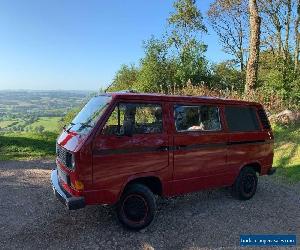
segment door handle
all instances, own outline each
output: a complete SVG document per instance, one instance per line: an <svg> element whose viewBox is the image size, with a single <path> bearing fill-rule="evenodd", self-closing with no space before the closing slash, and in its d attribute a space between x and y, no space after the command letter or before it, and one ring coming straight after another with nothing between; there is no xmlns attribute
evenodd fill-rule
<svg viewBox="0 0 300 250"><path fill-rule="evenodd" d="M160 146L159 149L161 151L168 151L169 149L169 147L167 146Z"/></svg>

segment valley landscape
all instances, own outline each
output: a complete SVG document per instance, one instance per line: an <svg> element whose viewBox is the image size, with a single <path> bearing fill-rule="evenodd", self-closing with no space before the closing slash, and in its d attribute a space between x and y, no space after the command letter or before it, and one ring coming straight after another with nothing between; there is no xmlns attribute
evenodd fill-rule
<svg viewBox="0 0 300 250"><path fill-rule="evenodd" d="M30 91L28 90L24 91L20 90L18 91L0 91L0 133L15 132L41 132L46 131L53 132L57 132L59 123L69 110L82 104L88 97L91 92L86 91Z"/></svg>
<svg viewBox="0 0 300 250"><path fill-rule="evenodd" d="M25 159L45 158L54 157L55 153L55 142L57 137L65 122L64 118L69 111L75 108L82 106L89 98L92 92L86 91L41 91L20 90L16 91L0 91L0 160Z"/></svg>

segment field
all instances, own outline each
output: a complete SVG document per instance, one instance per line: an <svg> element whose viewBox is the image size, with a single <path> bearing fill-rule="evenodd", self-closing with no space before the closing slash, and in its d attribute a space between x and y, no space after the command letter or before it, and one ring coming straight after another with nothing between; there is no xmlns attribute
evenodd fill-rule
<svg viewBox="0 0 300 250"><path fill-rule="evenodd" d="M82 105L82 103L86 102L90 95L90 92L78 91L0 91L0 133L23 132L41 132L45 131L52 132L56 131L57 133L58 124L61 118L65 116L68 111L73 108Z"/></svg>
<svg viewBox="0 0 300 250"><path fill-rule="evenodd" d="M55 153L55 141L59 132L59 127L61 119L65 116L68 111L86 102L89 97L90 93L82 91L0 91L0 160L27 159L46 158L53 157Z"/></svg>
<svg viewBox="0 0 300 250"><path fill-rule="evenodd" d="M61 117L39 117L37 120L30 125L26 126L25 129L28 128L30 129L28 130L35 130L39 127L41 126L45 128L45 131L56 132L57 132L59 122L61 119Z"/></svg>
<svg viewBox="0 0 300 250"><path fill-rule="evenodd" d="M7 128L11 126L16 122L18 123L20 120L18 119L11 119L13 120L8 120L0 121L0 128Z"/></svg>

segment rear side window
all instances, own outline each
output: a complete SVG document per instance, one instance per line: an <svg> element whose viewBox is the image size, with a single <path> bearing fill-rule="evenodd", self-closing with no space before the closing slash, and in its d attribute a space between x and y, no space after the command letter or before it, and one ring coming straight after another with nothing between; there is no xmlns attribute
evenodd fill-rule
<svg viewBox="0 0 300 250"><path fill-rule="evenodd" d="M226 107L225 110L225 114L229 130L233 132L244 132L259 131L259 124L257 118L255 109L251 107Z"/></svg>
<svg viewBox="0 0 300 250"><path fill-rule="evenodd" d="M219 114L219 108L215 106L201 105L194 106L178 105L174 105L174 111L175 123L176 131L180 132L189 131L217 131L221 129L221 126Z"/></svg>
<svg viewBox="0 0 300 250"><path fill-rule="evenodd" d="M111 114L102 131L102 134L107 135L124 135L124 130L129 129L132 134L143 134L162 133L162 109L161 105L157 104L130 103L129 103L119 103Z"/></svg>
<svg viewBox="0 0 300 250"><path fill-rule="evenodd" d="M266 113L264 109L260 109L259 108L258 113L259 116L264 129L271 129L271 125L270 124Z"/></svg>

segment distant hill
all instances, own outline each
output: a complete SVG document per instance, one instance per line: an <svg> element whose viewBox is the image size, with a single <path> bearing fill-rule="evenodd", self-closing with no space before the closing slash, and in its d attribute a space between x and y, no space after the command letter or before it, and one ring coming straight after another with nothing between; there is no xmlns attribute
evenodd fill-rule
<svg viewBox="0 0 300 250"><path fill-rule="evenodd" d="M91 95L96 94L91 91L63 91L55 90L51 91L29 90L0 90L0 131L27 131L41 124L48 118L53 118L56 122L67 113L71 109L80 105L88 100ZM41 123L34 123L38 121ZM31 126L33 124L36 126Z"/></svg>
<svg viewBox="0 0 300 250"><path fill-rule="evenodd" d="M34 114L38 116L53 116L53 114L60 116L63 116L66 112L68 110L81 104L92 92L84 91L38 91L20 90L14 91L2 90L0 93L0 111L1 115L18 115Z"/></svg>

